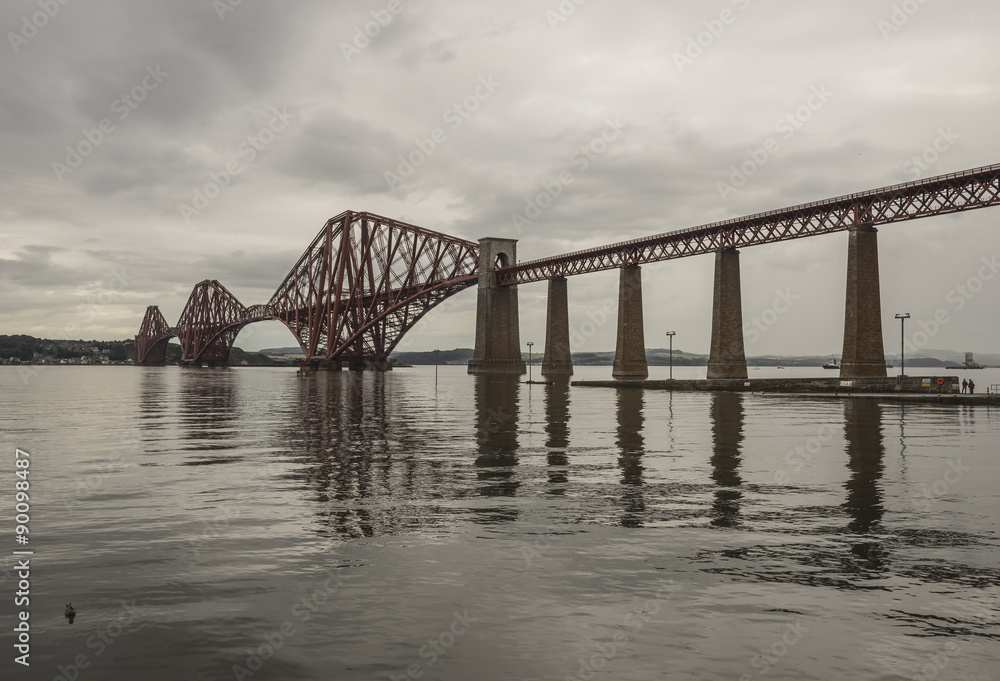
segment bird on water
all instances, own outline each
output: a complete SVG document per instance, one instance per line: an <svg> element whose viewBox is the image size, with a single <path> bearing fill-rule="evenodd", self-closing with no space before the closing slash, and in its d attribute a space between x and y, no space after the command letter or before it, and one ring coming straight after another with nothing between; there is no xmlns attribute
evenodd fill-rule
<svg viewBox="0 0 1000 681"><path fill-rule="evenodd" d="M76 611L72 604L73 603L66 603L65 617L68 618L70 623L72 624L74 619L76 615Z"/></svg>

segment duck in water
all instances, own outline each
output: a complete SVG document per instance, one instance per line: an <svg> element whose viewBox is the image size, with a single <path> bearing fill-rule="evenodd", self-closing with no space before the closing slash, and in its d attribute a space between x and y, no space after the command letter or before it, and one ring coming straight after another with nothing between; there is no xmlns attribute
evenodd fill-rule
<svg viewBox="0 0 1000 681"><path fill-rule="evenodd" d="M69 621L70 624L72 624L76 615L76 611L72 604L66 604L65 616Z"/></svg>

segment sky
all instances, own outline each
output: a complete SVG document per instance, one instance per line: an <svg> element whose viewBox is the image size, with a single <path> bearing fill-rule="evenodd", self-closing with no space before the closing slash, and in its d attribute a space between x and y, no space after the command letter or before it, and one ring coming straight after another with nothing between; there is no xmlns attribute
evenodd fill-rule
<svg viewBox="0 0 1000 681"><path fill-rule="evenodd" d="M54 338L123 339L136 334L147 305L156 305L175 324L195 282L217 278L246 305L265 302L327 219L346 210L367 211L475 241L488 236L518 239L518 259L523 261L999 162L996 115L1000 101L1000 5L983 0L693 1L519 0L456 3L438 0L292 1L11 0L0 5L0 150L0 333ZM879 231L883 331L888 354L898 353L901 335L894 313L909 313L907 348L1000 352L999 208L883 226ZM846 232L743 249L741 257L746 354L840 354L843 337L847 236ZM706 255L644 266L645 346L666 347L665 331L675 331L674 349L708 353L714 258ZM617 273L609 271L569 279L570 321L575 351L614 350ZM430 350L474 345L475 288L450 298L409 332L399 349ZM520 341L544 347L546 284L520 286ZM246 326L235 343L246 349L296 345L293 335L278 321Z"/></svg>

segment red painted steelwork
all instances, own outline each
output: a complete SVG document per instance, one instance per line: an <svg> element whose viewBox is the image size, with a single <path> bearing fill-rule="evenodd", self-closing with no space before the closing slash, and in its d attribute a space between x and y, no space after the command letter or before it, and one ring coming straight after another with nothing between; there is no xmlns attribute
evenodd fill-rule
<svg viewBox="0 0 1000 681"><path fill-rule="evenodd" d="M136 362L144 364L149 363L163 363L165 359L166 346L170 339L176 335L170 327L156 305L152 305L147 307L139 332L135 339Z"/></svg>
<svg viewBox="0 0 1000 681"><path fill-rule="evenodd" d="M148 309L136 342L139 363L163 363L168 338L178 336L184 362L226 363L237 333L247 324L273 318L284 322L295 335L307 359L362 361L385 360L404 334L425 314L446 298L478 282L478 247L475 243L372 214L347 212L330 219L283 281L268 304L246 307L217 280L204 280L195 286L176 326L171 329L154 305Z"/></svg>
<svg viewBox="0 0 1000 681"><path fill-rule="evenodd" d="M744 217L527 262L496 270L497 284L504 285L535 282L558 276L574 275L712 252L729 247L743 247L846 230L857 225L878 225L985 207L1000 205L1000 164L993 165Z"/></svg>
<svg viewBox="0 0 1000 681"><path fill-rule="evenodd" d="M255 314L251 314L245 306L217 280L204 280L194 287L175 329L182 348L182 362L205 362L215 364L223 364L227 362L233 343L240 330L249 323L271 318L264 306L254 306Z"/></svg>
<svg viewBox="0 0 1000 681"><path fill-rule="evenodd" d="M291 329L307 357L353 361L385 359L405 333L428 311L448 297L476 283L478 278L478 244L367 213L346 212L329 220L276 291L269 304L275 315Z"/></svg>

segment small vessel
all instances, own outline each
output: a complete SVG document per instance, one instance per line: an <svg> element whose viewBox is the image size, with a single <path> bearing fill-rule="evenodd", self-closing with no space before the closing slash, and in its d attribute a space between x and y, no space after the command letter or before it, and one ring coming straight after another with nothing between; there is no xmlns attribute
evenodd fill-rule
<svg viewBox="0 0 1000 681"><path fill-rule="evenodd" d="M839 361L836 359L834 359L822 365L823 369L840 369L841 367Z"/></svg>

